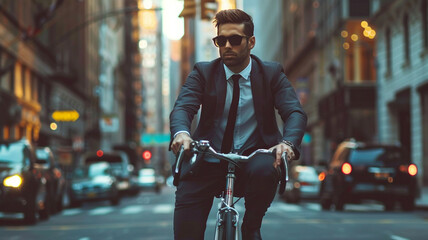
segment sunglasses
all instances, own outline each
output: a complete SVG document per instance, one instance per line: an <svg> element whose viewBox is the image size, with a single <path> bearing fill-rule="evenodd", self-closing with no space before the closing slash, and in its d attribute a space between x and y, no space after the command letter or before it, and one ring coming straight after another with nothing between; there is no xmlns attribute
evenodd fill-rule
<svg viewBox="0 0 428 240"><path fill-rule="evenodd" d="M228 37L219 35L221 36L214 37L213 39L212 39L216 47L223 47L226 45L227 41L233 46L237 46L241 44L242 40L242 38L249 38L248 36L234 35L228 36Z"/></svg>

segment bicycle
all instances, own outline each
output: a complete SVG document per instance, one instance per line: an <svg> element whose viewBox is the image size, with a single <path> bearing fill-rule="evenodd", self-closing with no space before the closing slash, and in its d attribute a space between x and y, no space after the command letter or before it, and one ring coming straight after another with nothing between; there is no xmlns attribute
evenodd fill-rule
<svg viewBox="0 0 428 240"><path fill-rule="evenodd" d="M217 152L210 146L209 141L203 140L191 142L191 153L194 154L190 161L190 165L195 165L196 161L196 154L204 154L228 162L228 165L226 179L226 187L220 198L221 203L217 213L217 217L214 240L224 239L222 240L234 240L239 239L239 213L234 206L241 198L234 202L233 203L235 178L235 168L248 161L257 157L270 158L274 161L275 157L275 152L264 149L260 149L255 151L248 156L244 156L233 153L226 154ZM279 194L283 193L285 188L285 184L288 179L288 166L286 152L284 152L281 158L282 159L281 170L281 178L279 190ZM183 161L183 147L179 152L173 173L174 175L174 185L177 186L180 178L180 172Z"/></svg>

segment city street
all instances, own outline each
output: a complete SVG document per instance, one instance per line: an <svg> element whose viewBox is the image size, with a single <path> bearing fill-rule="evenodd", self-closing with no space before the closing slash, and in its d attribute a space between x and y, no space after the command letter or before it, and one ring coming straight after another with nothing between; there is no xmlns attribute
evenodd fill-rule
<svg viewBox="0 0 428 240"><path fill-rule="evenodd" d="M119 206L110 206L108 202L92 202L84 204L79 208L69 208L45 221L39 221L36 225L28 226L22 223L20 214L10 215L0 215L0 239L16 240L33 239L72 239L76 240L119 239L169 240L173 238L172 225L174 188L164 187L160 195L153 192L143 192L135 197L124 197ZM402 212L398 210L391 212L384 212L382 206L374 203L359 205L346 205L344 212L330 212L322 211L316 202L304 201L298 205L285 203L276 198L265 218L262 229L264 239L353 239L390 239L394 240L419 239L426 239L428 231L428 212L424 210L417 210L413 212ZM206 239L212 239L215 220L215 211L214 207L207 224ZM241 214L243 213L243 200L240 200L238 209Z"/></svg>

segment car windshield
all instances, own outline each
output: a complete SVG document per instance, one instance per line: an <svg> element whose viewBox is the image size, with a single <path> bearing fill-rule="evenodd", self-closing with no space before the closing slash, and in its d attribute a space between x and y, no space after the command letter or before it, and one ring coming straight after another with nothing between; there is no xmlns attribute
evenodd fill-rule
<svg viewBox="0 0 428 240"><path fill-rule="evenodd" d="M77 178L92 178L97 176L108 175L108 165L102 164L93 164L91 165L83 168L79 168L75 170L74 175Z"/></svg>
<svg viewBox="0 0 428 240"><path fill-rule="evenodd" d="M49 152L45 151L47 150L41 149L37 149L36 152L36 156L38 160L39 163L43 163L47 164L48 162L49 156Z"/></svg>
<svg viewBox="0 0 428 240"><path fill-rule="evenodd" d="M4 144L0 144L0 163L9 163L7 164L14 163L22 163L24 156L23 150L23 146L20 144L12 144L8 145Z"/></svg>
<svg viewBox="0 0 428 240"><path fill-rule="evenodd" d="M366 149L354 149L350 152L349 159L349 163L356 165L371 165L380 166L389 165L400 164L404 162L408 162L403 157L402 153L399 148L368 148Z"/></svg>

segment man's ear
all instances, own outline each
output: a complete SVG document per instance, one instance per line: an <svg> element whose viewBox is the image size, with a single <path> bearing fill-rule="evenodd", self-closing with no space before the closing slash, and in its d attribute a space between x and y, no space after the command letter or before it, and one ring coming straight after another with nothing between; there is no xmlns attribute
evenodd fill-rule
<svg viewBox="0 0 428 240"><path fill-rule="evenodd" d="M249 46L248 44L249 49L253 49L255 47L256 39L255 41L255 36L251 36L248 40Z"/></svg>

